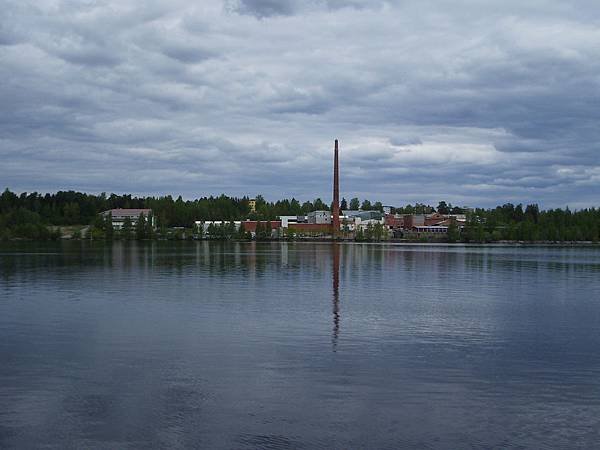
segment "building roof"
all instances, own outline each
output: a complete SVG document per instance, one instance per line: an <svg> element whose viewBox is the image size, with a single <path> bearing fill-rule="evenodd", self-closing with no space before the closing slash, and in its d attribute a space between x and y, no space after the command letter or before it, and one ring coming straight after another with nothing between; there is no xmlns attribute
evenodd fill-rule
<svg viewBox="0 0 600 450"><path fill-rule="evenodd" d="M345 216L350 218L359 217L363 220L371 220L369 219L379 220L384 217L383 213L377 210L343 210L342 213Z"/></svg>
<svg viewBox="0 0 600 450"><path fill-rule="evenodd" d="M101 214L106 216L110 213L113 219L117 218L123 218L127 217L131 218L133 217L137 219L142 213L146 217L153 213L151 209L124 209L118 208L120 209L113 209L102 212Z"/></svg>

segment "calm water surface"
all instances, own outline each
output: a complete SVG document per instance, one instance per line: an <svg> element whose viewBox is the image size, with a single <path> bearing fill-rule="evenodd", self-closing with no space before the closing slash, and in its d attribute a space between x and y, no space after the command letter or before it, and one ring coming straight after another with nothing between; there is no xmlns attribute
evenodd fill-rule
<svg viewBox="0 0 600 450"><path fill-rule="evenodd" d="M460 448L591 448L600 446L600 248L414 246L351 244L211 244L203 242L94 245L72 242L51 244L3 244L0 248L0 448L114 449L143 448L271 449Z"/></svg>

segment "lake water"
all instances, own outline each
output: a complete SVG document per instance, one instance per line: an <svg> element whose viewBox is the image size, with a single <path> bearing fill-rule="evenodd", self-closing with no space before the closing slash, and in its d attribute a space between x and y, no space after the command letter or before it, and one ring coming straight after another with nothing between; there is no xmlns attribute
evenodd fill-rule
<svg viewBox="0 0 600 450"><path fill-rule="evenodd" d="M112 245L67 242L46 244L6 243L0 247L0 448L115 449L142 448L270 449L527 448L590 448L600 446L600 248L485 247L308 243L214 243L202 242L116 243Z"/></svg>

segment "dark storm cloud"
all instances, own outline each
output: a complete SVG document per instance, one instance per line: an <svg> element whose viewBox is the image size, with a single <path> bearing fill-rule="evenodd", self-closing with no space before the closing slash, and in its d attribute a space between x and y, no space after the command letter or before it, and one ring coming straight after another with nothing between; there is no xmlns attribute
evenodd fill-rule
<svg viewBox="0 0 600 450"><path fill-rule="evenodd" d="M228 0L226 3L229 9L242 14L247 14L262 18L281 15L284 16L296 14L302 12L306 12L317 9L326 9L335 10L345 8L365 9L381 7L384 3L383 1L374 1L366 2L358 0L257 0Z"/></svg>
<svg viewBox="0 0 600 450"><path fill-rule="evenodd" d="M291 15L295 10L295 1L289 0L239 0L236 6L238 11L243 14L251 14L260 17L267 17L277 15Z"/></svg>
<svg viewBox="0 0 600 450"><path fill-rule="evenodd" d="M183 63L197 63L208 59L214 56L213 53L205 49L198 48L185 46L168 46L164 48L164 54L171 58L178 60Z"/></svg>
<svg viewBox="0 0 600 450"><path fill-rule="evenodd" d="M193 5L184 0L144 2L144 8L134 1L6 1L0 21L0 157L0 179L14 190L72 189L194 195L218 193L329 198L332 139L341 139L343 196L360 196L395 204L417 201L492 205L498 202L538 201L547 206L596 204L600 193L599 128L600 80L599 9L594 2L565 3L553 0L484 4L475 1L363 2L348 0L213 0Z"/></svg>
<svg viewBox="0 0 600 450"><path fill-rule="evenodd" d="M389 138L389 141L391 145L397 147L401 147L413 145L421 145L422 141L417 137L406 137L397 136Z"/></svg>

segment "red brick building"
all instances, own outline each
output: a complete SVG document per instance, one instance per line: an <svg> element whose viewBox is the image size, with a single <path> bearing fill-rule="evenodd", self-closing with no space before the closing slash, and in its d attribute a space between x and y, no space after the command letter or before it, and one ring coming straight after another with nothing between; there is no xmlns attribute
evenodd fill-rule
<svg viewBox="0 0 600 450"><path fill-rule="evenodd" d="M254 233L256 230L256 228L258 221L245 221L241 223L245 231ZM280 220L276 220L274 221L270 221L271 227L272 230L276 230L280 228L281 226L281 222ZM262 227L266 227L269 221L260 221Z"/></svg>
<svg viewBox="0 0 600 450"><path fill-rule="evenodd" d="M298 233L317 234L326 234L328 235L332 233L332 224L324 224L302 223L291 223L287 226L289 230L292 230Z"/></svg>
<svg viewBox="0 0 600 450"><path fill-rule="evenodd" d="M384 219L385 219L384 225L388 227L388 228L393 229L399 229L403 227L404 225L404 219L402 216L398 216L390 214L386 214Z"/></svg>

